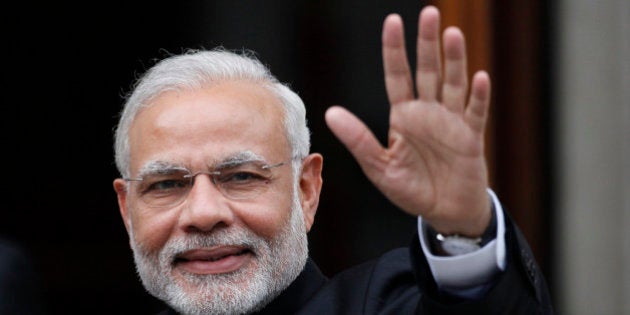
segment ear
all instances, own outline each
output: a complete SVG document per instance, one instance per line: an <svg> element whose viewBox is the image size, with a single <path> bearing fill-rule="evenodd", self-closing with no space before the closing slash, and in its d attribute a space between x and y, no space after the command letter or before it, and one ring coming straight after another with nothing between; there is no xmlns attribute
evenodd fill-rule
<svg viewBox="0 0 630 315"><path fill-rule="evenodd" d="M313 153L304 158L301 172L299 182L300 200L303 212L305 225L307 232L311 229L317 209L323 181L322 178L323 157L319 154Z"/></svg>
<svg viewBox="0 0 630 315"><path fill-rule="evenodd" d="M130 223L130 217L127 206L127 198L128 194L127 187L127 182L120 178L114 180L113 185L117 195L118 204L120 213L122 217L125 227L129 235L131 226Z"/></svg>

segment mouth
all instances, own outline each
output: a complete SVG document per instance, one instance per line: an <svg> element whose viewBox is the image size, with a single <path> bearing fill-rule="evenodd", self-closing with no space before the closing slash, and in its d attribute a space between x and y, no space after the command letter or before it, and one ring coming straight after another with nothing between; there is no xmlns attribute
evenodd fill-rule
<svg viewBox="0 0 630 315"><path fill-rule="evenodd" d="M254 253L248 248L237 246L219 246L211 248L204 248L187 251L176 256L173 262L175 268L188 273L199 274L220 274L234 272L244 267L247 263L253 259Z"/></svg>

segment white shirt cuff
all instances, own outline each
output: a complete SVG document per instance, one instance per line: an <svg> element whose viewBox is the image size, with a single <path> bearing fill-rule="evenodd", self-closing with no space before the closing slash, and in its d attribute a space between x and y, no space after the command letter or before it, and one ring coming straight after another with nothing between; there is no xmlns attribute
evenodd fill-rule
<svg viewBox="0 0 630 315"><path fill-rule="evenodd" d="M482 248L473 252L456 256L437 256L431 253L423 228L422 218L418 216L418 229L421 246L438 287L442 290L459 296L471 298L483 292L485 285L499 272L505 270L506 262L505 228L504 215L502 207L493 191L488 188L487 190L494 206L497 223L497 234L496 238L488 243Z"/></svg>

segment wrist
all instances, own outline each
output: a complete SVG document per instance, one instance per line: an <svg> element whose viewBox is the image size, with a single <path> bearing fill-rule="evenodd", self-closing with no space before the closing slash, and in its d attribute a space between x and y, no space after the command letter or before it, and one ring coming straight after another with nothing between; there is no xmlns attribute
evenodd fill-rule
<svg viewBox="0 0 630 315"><path fill-rule="evenodd" d="M432 253L439 256L453 256L466 254L480 249L496 238L497 230L497 220L494 207L491 211L491 216L490 221L486 228L481 235L474 237L470 237L455 233L448 234L438 232L430 225L425 221L423 222L426 239L428 240L429 246Z"/></svg>

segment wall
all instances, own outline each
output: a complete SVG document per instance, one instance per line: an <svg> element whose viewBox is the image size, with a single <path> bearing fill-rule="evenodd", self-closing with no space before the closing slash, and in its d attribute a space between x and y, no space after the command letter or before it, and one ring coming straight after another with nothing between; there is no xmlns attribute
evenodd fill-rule
<svg viewBox="0 0 630 315"><path fill-rule="evenodd" d="M558 310L560 314L583 315L597 314L606 315L630 314L630 45L630 3L626 1L560 1L554 9L557 51L554 59L556 124L555 143L557 143L556 168L557 214L555 230L556 245L554 273L558 280L554 290L558 298Z"/></svg>

